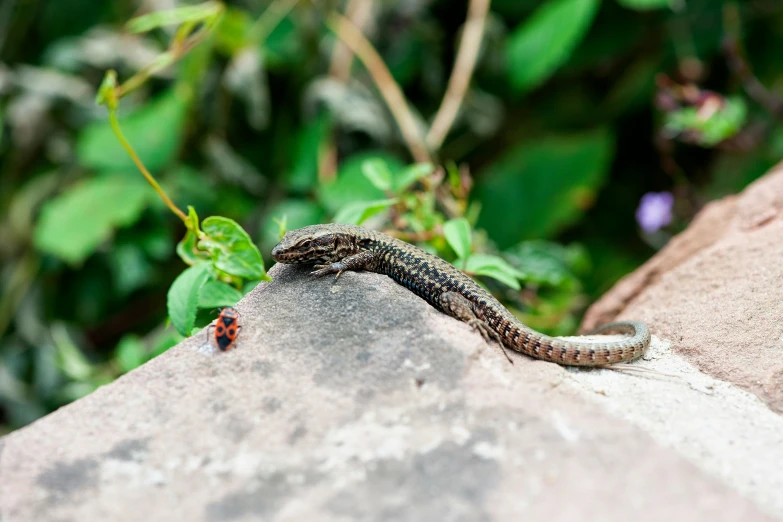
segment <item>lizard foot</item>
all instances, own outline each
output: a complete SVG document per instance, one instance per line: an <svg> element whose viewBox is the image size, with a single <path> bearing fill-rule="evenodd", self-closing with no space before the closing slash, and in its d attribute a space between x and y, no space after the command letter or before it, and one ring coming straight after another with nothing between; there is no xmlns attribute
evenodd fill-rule
<svg viewBox="0 0 783 522"><path fill-rule="evenodd" d="M510 364L514 364L513 360L510 358L499 334L490 328L488 326L485 322L477 318L474 318L467 321L467 324L477 329L484 339L489 343L494 341L499 345L502 352Z"/></svg>
<svg viewBox="0 0 783 522"><path fill-rule="evenodd" d="M320 277L331 274L336 273L335 280L337 280L340 276L347 268L343 264L338 262L339 263L325 264L314 265L315 270L310 274L314 277Z"/></svg>

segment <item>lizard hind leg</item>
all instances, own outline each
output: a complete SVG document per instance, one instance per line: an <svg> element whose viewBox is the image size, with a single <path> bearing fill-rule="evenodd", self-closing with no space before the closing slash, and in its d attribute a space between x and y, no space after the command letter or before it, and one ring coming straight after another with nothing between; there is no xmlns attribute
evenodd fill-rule
<svg viewBox="0 0 783 522"><path fill-rule="evenodd" d="M440 299L443 310L448 314L466 323L477 330L487 342L496 341L500 347L502 352L510 364L515 364L508 354L499 334L492 329L486 322L475 315L471 302L459 293L455 292L446 292L441 295Z"/></svg>

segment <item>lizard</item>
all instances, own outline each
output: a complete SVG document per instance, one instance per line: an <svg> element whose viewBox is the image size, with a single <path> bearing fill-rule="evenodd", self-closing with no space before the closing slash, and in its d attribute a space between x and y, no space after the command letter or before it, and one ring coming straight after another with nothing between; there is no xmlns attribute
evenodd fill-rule
<svg viewBox="0 0 783 522"><path fill-rule="evenodd" d="M650 331L643 323L632 321L608 323L588 333L592 334L613 331L632 335L619 340L604 342L566 340L548 336L526 326L485 289L467 275L445 260L414 245L380 232L354 225L342 224L321 224L288 231L271 252L274 261L286 264L314 264L312 275L318 277L334 274L336 280L345 271L368 271L386 275L425 300L435 308L475 328L487 342L493 340L499 343L509 361L513 363L505 351L505 347L536 358L570 366L604 366L636 359L646 351L651 339Z"/></svg>

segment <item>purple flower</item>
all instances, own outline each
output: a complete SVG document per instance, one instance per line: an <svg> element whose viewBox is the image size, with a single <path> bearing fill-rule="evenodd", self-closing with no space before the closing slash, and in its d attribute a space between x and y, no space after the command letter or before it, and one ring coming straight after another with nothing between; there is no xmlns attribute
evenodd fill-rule
<svg viewBox="0 0 783 522"><path fill-rule="evenodd" d="M672 210L674 198L671 192L661 192L657 193L651 192L643 195L636 213L636 219L642 229L647 233L653 233L672 222Z"/></svg>

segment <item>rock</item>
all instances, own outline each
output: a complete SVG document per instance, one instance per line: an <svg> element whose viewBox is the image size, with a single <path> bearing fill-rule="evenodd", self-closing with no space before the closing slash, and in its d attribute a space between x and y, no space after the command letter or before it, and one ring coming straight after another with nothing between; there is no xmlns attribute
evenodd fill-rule
<svg viewBox="0 0 783 522"><path fill-rule="evenodd" d="M239 304L243 329L232 352L215 353L199 334L108 386L0 440L0 519L12 521L71 520L145 521L152 520L240 521L419 520L455 521L510 520L661 520L758 521L782 517L780 456L783 422L748 393L695 372L658 338L644 366L678 372L682 381L657 374L571 369L517 355L513 366L466 325L440 313L387 277L368 273L346 273L338 280L310 278L302 267L277 266L270 272L275 281L258 287Z"/></svg>
<svg viewBox="0 0 783 522"><path fill-rule="evenodd" d="M778 413L783 413L783 163L751 185L742 193L710 204L703 210L686 231L679 235L642 267L619 283L588 310L583 325L586 330L610 320L634 318L649 323L654 333L673 341L674 351L710 375L738 385L756 394Z"/></svg>

